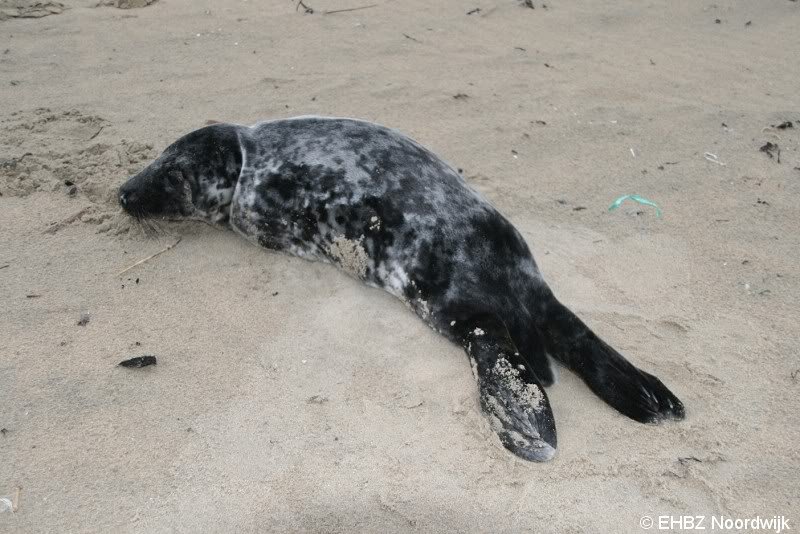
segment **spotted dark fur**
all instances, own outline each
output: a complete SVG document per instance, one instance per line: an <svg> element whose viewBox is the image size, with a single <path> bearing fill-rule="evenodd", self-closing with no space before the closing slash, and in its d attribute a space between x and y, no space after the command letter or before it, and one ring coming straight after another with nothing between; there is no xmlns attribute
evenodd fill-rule
<svg viewBox="0 0 800 534"><path fill-rule="evenodd" d="M190 133L166 149L160 157L120 189L120 202L127 211L139 217L174 215L202 218L228 226L260 246L335 265L372 286L380 287L406 302L431 327L466 348L481 389L481 402L504 446L529 460L546 460L554 456L556 441L555 425L544 387L554 382L548 353L577 372L598 395L622 413L642 422L684 417L682 403L657 379L639 370L601 340L555 298L541 276L527 244L512 224L466 183L459 173L425 148L399 132L364 121L313 117L262 122L251 127L218 124Z"/></svg>

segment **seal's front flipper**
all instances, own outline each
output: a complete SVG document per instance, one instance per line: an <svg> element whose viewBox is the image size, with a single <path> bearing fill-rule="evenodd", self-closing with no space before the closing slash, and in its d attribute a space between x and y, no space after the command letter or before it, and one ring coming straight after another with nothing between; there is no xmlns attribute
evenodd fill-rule
<svg viewBox="0 0 800 534"><path fill-rule="evenodd" d="M539 380L528 368L516 349L504 324L497 318L486 315L473 317L465 323L467 327L463 335L464 346L469 356L479 385L481 405L504 446L518 456L530 461L548 461L554 456L557 444L554 417L546 394Z"/></svg>

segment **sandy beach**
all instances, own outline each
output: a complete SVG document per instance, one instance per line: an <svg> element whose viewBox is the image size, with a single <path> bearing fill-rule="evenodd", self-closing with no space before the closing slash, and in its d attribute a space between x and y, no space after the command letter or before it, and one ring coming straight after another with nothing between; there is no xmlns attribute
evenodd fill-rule
<svg viewBox="0 0 800 534"><path fill-rule="evenodd" d="M787 517L792 528L800 528L800 325L800 1L533 1L533 10L516 1L302 0L311 13L291 0L132 0L0 1L0 414L0 504L0 532L436 532L642 533L643 516ZM548 391L558 425L558 454L547 464L526 463L505 451L481 414L475 382L463 351L429 329L399 301L328 266L258 249L233 233L194 222L159 222L160 232L146 233L120 212L114 191L178 137L213 120L240 123L309 114L362 118L400 129L450 162L522 232L555 294L632 362L663 380L686 404L686 421L653 426L636 424L604 404L565 368ZM144 354L158 356L156 367L121 369L119 361ZM655 201L662 211L628 201L610 213L610 203L630 193ZM181 239L177 246L123 274L119 271Z"/></svg>

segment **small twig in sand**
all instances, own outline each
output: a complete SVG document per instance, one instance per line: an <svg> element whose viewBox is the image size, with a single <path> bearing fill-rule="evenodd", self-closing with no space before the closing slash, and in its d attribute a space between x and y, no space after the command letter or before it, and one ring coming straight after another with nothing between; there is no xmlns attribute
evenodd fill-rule
<svg viewBox="0 0 800 534"><path fill-rule="evenodd" d="M15 163L19 163L23 161L27 156L33 156L33 153L29 152L27 152L18 158L17 158Z"/></svg>
<svg viewBox="0 0 800 534"><path fill-rule="evenodd" d="M9 264L5 264L1 266L0 265L0 270L3 269L7 268L11 265Z"/></svg>
<svg viewBox="0 0 800 534"><path fill-rule="evenodd" d="M720 161L719 162L718 156L714 154L709 152L705 152L704 154L704 158L709 161L717 164L721 166L725 166L726 164Z"/></svg>
<svg viewBox="0 0 800 534"><path fill-rule="evenodd" d="M85 207L79 211L59 222L53 224L45 230L44 229L43 233L48 234L54 234L61 229L72 223L77 220L86 213L91 210L91 207Z"/></svg>
<svg viewBox="0 0 800 534"><path fill-rule="evenodd" d="M347 12L365 9L376 7L379 4L372 4L358 7L341 9L324 11L323 14L327 15L328 14L332 14L336 13Z"/></svg>
<svg viewBox="0 0 800 534"><path fill-rule="evenodd" d="M298 11L300 7L304 7L304 13L307 14L312 14L314 13L314 9L308 6L301 0L299 0L297 5L296 7L296 11Z"/></svg>
<svg viewBox="0 0 800 534"><path fill-rule="evenodd" d="M13 157L0 163L0 167L10 167L12 168L23 161L27 156L33 156L33 153L28 152L18 157Z"/></svg>
<svg viewBox="0 0 800 534"><path fill-rule="evenodd" d="M171 245L169 245L163 249L143 259L138 261L130 266L117 273L117 277L144 263L173 248L178 245L183 237L179 236L175 243Z"/></svg>
<svg viewBox="0 0 800 534"><path fill-rule="evenodd" d="M415 42L420 43L420 41L411 36L407 34L403 33L402 35L406 38Z"/></svg>
<svg viewBox="0 0 800 534"><path fill-rule="evenodd" d="M776 128L772 126L766 126L761 129L761 132L774 137L777 141L782 141L782 137L778 134L773 131Z"/></svg>
<svg viewBox="0 0 800 534"><path fill-rule="evenodd" d="M98 131L93 134L88 140L92 140L98 136L101 133L105 126L101 126Z"/></svg>

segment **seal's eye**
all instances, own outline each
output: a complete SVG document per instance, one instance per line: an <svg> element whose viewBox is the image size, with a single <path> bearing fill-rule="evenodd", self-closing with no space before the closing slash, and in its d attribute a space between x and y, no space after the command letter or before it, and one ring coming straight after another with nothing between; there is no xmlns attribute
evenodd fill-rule
<svg viewBox="0 0 800 534"><path fill-rule="evenodd" d="M172 169L167 172L165 178L163 185L166 194L171 194L178 192L183 191L185 182L183 174L179 169Z"/></svg>
<svg viewBox="0 0 800 534"><path fill-rule="evenodd" d="M178 169L173 169L167 172L168 181L172 186L177 187L181 186L184 181L183 173Z"/></svg>

